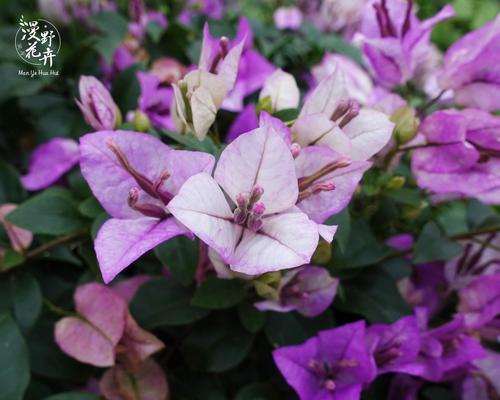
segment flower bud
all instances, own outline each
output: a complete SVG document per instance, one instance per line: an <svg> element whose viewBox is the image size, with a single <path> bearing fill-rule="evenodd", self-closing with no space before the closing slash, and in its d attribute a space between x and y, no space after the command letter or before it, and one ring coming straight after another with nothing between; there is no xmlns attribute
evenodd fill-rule
<svg viewBox="0 0 500 400"><path fill-rule="evenodd" d="M151 128L151 123L147 115L143 112L139 110L136 110L134 114L133 121L133 125L135 130L141 132L148 132Z"/></svg>
<svg viewBox="0 0 500 400"><path fill-rule="evenodd" d="M105 86L97 79L91 76L81 76L79 84L80 101L76 100L77 104L82 112L87 123L96 130L110 130L114 129L121 124L122 120L120 111Z"/></svg>
<svg viewBox="0 0 500 400"><path fill-rule="evenodd" d="M264 86L259 97L259 101L269 96L271 103L271 111L274 112L286 109L298 107L300 98L300 92L294 77L290 74L278 69L266 79Z"/></svg>
<svg viewBox="0 0 500 400"><path fill-rule="evenodd" d="M416 117L415 110L411 107L402 107L395 110L389 119L396 124L394 130L394 134L396 141L400 144L405 144L411 141L416 135L418 131L419 125L420 120Z"/></svg>
<svg viewBox="0 0 500 400"><path fill-rule="evenodd" d="M404 185L406 181L406 179L402 176L393 176L386 184L386 188L390 190L396 190L401 189Z"/></svg>

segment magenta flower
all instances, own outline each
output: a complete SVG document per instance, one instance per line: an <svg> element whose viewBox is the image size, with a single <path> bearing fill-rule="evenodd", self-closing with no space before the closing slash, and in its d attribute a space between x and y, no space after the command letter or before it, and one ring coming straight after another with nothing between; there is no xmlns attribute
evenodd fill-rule
<svg viewBox="0 0 500 400"><path fill-rule="evenodd" d="M16 209L18 205L7 203L0 205L0 227L4 229L8 237L12 249L18 252L22 252L27 249L30 245L33 239L33 235L31 232L11 224L5 218L8 214ZM5 249L0 246L0 268L1 270L2 259L5 253Z"/></svg>
<svg viewBox="0 0 500 400"><path fill-rule="evenodd" d="M458 316L451 321L433 329L427 329L427 311L423 309L417 309L417 317L419 321L421 332L420 348L416 360L399 367L398 371L421 377L430 381L438 381L442 380L445 374L455 369L466 365L471 361L482 358L485 354L484 350L478 341L474 338L468 335L464 320L462 316Z"/></svg>
<svg viewBox="0 0 500 400"><path fill-rule="evenodd" d="M470 107L475 107L489 111L494 111L500 109L500 75L497 70L500 60L499 50L500 42L500 15L494 20L477 30L467 34L453 44L447 51L445 55L443 69L439 82L444 89L452 89L454 93L454 99L459 104Z"/></svg>
<svg viewBox="0 0 500 400"><path fill-rule="evenodd" d="M169 387L163 369L151 358L145 361L131 371L121 365L117 365L109 369L103 374L99 383L99 388L102 395L108 400L138 399L145 400L169 400Z"/></svg>
<svg viewBox="0 0 500 400"><path fill-rule="evenodd" d="M259 126L259 120L257 116L257 112L254 104L250 103L238 114L229 128L226 137L226 142L231 142L239 136L244 133L253 130Z"/></svg>
<svg viewBox="0 0 500 400"><path fill-rule="evenodd" d="M351 199L363 175L371 166L371 162L365 161L351 161L348 157L342 156L327 146L309 146L301 150L295 161L296 171L300 190L297 205L304 212L315 222L321 223L331 216L336 214L345 208Z"/></svg>
<svg viewBox="0 0 500 400"><path fill-rule="evenodd" d="M278 29L283 30L289 29L292 30L298 30L302 24L303 18L302 13L299 8L291 6L293 7L280 7L274 12L273 17L275 25Z"/></svg>
<svg viewBox="0 0 500 400"><path fill-rule="evenodd" d="M378 152L389 142L394 125L385 113L366 108L361 108L358 102L350 98L345 82L345 75L338 66L334 72L322 80L306 100L297 120L291 130L292 136L297 143L303 147L314 144L322 144L330 147L337 152L356 161L362 161L366 160Z"/></svg>
<svg viewBox="0 0 500 400"><path fill-rule="evenodd" d="M499 156L500 146L497 133L500 128L500 117L491 115L483 111L471 109L461 111L453 110L438 111L432 114L424 120L420 127L420 132L424 134L427 141L426 147L415 150L412 155L412 168L418 184L421 188L428 189L438 194L448 194L455 193L467 197L475 197L486 203L498 203L500 188L500 160Z"/></svg>
<svg viewBox="0 0 500 400"><path fill-rule="evenodd" d="M158 77L161 84L167 85L178 82L187 72L187 68L182 64L174 58L166 57L161 57L156 59L151 66L150 73Z"/></svg>
<svg viewBox="0 0 500 400"><path fill-rule="evenodd" d="M187 234L188 230L177 222L165 208L176 194L184 182L192 175L202 172L212 172L214 158L206 153L173 150L156 138L146 134L122 131L103 131L86 135L80 139L81 147L81 171L96 197L112 218L105 222L99 231L94 244L104 282L108 283L120 272L143 254L157 245L179 234Z"/></svg>
<svg viewBox="0 0 500 400"><path fill-rule="evenodd" d="M295 389L301 400L315 400L319 399L338 400L358 400L363 386L370 382L370 362L364 339L365 331L365 325L363 320L326 331L319 332L317 336L309 339L301 345L283 347L273 351L273 356L275 363L289 385Z"/></svg>
<svg viewBox="0 0 500 400"><path fill-rule="evenodd" d="M230 46L234 46L244 38L244 45L239 64L236 81L233 88L227 95L222 105L222 108L231 111L241 111L244 107L243 102L244 98L253 93L262 87L267 77L272 74L276 68L258 52L252 48L253 36L249 21L244 17L240 17L236 37L230 42Z"/></svg>
<svg viewBox="0 0 500 400"><path fill-rule="evenodd" d="M358 64L351 59L343 55L326 52L320 64L313 67L311 71L316 83L321 81L333 73L338 68L344 73L345 85L345 89L352 99L357 101L362 104L367 104L368 100L374 89L374 86L370 77L366 71Z"/></svg>
<svg viewBox="0 0 500 400"><path fill-rule="evenodd" d="M213 178L207 172L189 178L177 195L168 206L168 210L183 224L220 255L233 271L251 275L296 267L308 263L317 245L319 231L331 240L336 227L319 227L295 206L298 195L298 188L293 158L288 147L281 137L270 127L266 126L241 135L227 146L220 157Z"/></svg>
<svg viewBox="0 0 500 400"><path fill-rule="evenodd" d="M366 331L366 339L368 350L372 357L374 377L379 374L398 371L401 366L405 366L409 363L415 361L420 347L420 333L416 318L413 316L407 316L400 319L392 325L376 324L369 326Z"/></svg>
<svg viewBox="0 0 500 400"><path fill-rule="evenodd" d="M424 61L428 53L432 47L430 43L430 34L433 26L441 21L454 16L454 9L449 5L445 6L436 16L424 21L419 21L413 9L414 1L390 0L380 0L366 5L364 10L360 28L360 33L356 39L361 42L364 55L374 75L379 83L387 87L391 87L405 83L415 77L422 61Z"/></svg>
<svg viewBox="0 0 500 400"><path fill-rule="evenodd" d="M101 284L95 283L90 283L79 287L75 292L74 297L77 315L63 318L56 323L55 330L55 339L62 351L81 362L100 367L114 366L117 356L124 364L132 366L139 364L151 355L164 347L163 343L151 334L139 327L130 314L125 301L112 290Z"/></svg>
<svg viewBox="0 0 500 400"><path fill-rule="evenodd" d="M387 398L387 400L419 400L418 392L424 384L423 380L404 374L396 374L392 379Z"/></svg>
<svg viewBox="0 0 500 400"><path fill-rule="evenodd" d="M158 24L161 28L165 29L168 23L166 17L161 13L157 11L150 10L146 10L145 3L141 0L131 0L129 3L129 13L131 18L131 22L129 24L128 30L133 36L139 40L143 40L145 35L146 29L149 23L154 23Z"/></svg>
<svg viewBox="0 0 500 400"><path fill-rule="evenodd" d="M459 376L455 382L455 387L458 387L458 391L461 395L461 400L493 400L500 392L500 355L496 352L487 350L484 358L474 361L467 370L466 376Z"/></svg>
<svg viewBox="0 0 500 400"><path fill-rule="evenodd" d="M111 96L109 92L101 82L92 76L85 76L81 75L79 84L80 101L76 100L78 106L82 112L87 123L93 128L97 130L111 130L116 128L121 122L121 116L120 111Z"/></svg>
<svg viewBox="0 0 500 400"><path fill-rule="evenodd" d="M174 97L173 90L170 86L162 85L159 78L151 73L147 73L138 71L137 76L139 81L141 92L138 101L138 109L146 114L154 127L160 129L175 130L175 125L170 114L171 110L171 104Z"/></svg>
<svg viewBox="0 0 500 400"><path fill-rule="evenodd" d="M331 304L335 296L338 283L338 279L332 278L326 269L312 265L308 265L287 271L280 280L277 294L277 298L255 303L255 307L262 311L274 311L283 312L296 311L301 314L308 317L314 317L323 313Z"/></svg>
<svg viewBox="0 0 500 400"><path fill-rule="evenodd" d="M75 166L79 160L79 146L77 142L71 139L63 138L54 138L36 148L30 157L28 173L21 177L21 183L27 190L34 191L40 190L48 187L58 181L61 177Z"/></svg>
<svg viewBox="0 0 500 400"><path fill-rule="evenodd" d="M463 241L464 251L459 255L451 259L446 262L444 271L450 287L456 290L461 289L482 276L488 276L500 273L500 261L498 257L498 252L494 247L500 245L500 238L499 234L494 232L490 234L478 235L475 239L479 241Z"/></svg>
<svg viewBox="0 0 500 400"><path fill-rule="evenodd" d="M500 272L494 275L479 277L459 292L459 303L457 309L460 314L463 315L465 323L470 329L479 329L489 336L494 336L494 341L500 334ZM495 331L495 335L490 334Z"/></svg>

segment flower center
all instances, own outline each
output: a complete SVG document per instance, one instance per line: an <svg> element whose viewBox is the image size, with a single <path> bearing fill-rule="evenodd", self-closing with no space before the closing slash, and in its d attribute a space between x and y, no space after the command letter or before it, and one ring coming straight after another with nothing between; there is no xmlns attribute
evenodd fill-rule
<svg viewBox="0 0 500 400"><path fill-rule="evenodd" d="M233 213L233 219L235 223L245 226L254 232L256 232L260 230L263 224L262 217L266 209L264 204L260 200L264 192L263 188L259 185L255 185L250 193L239 193L236 198L237 206Z"/></svg>
<svg viewBox="0 0 500 400"><path fill-rule="evenodd" d="M217 68L219 64L226 56L228 54L229 40L227 37L221 37L219 41L219 50L212 61L209 71L211 73L215 73L217 72Z"/></svg>
<svg viewBox="0 0 500 400"><path fill-rule="evenodd" d="M299 178L298 183L299 191L298 202L299 202L311 196L324 191L330 191L335 189L335 184L332 179L319 182L317 181L337 169L345 168L350 165L352 161L349 157L343 156L338 159L328 164L321 168L316 172L308 176Z"/></svg>
<svg viewBox="0 0 500 400"><path fill-rule="evenodd" d="M400 348L401 343L397 339L387 346L384 347L376 352L374 356L377 367L382 367L387 364L391 362L402 355Z"/></svg>
<svg viewBox="0 0 500 400"><path fill-rule="evenodd" d="M162 186L171 176L169 172L165 170L153 181L148 178L139 172L132 166L124 153L116 143L111 140L106 144L113 151L123 169L129 173L133 177L140 188L149 195L167 205L173 197L173 194L163 189ZM146 216L154 217L162 219L169 216L165 208L151 203L143 203L139 202L140 189L136 187L132 187L129 192L128 197L128 203L129 207L141 213Z"/></svg>
<svg viewBox="0 0 500 400"><path fill-rule="evenodd" d="M354 368L359 365L358 361L353 359L341 359L335 363L331 364L313 359L308 361L308 367L310 371L320 379L322 386L326 389L330 391L334 391L337 386L335 380L338 374L344 369Z"/></svg>
<svg viewBox="0 0 500 400"><path fill-rule="evenodd" d="M356 100L350 99L343 99L339 101L337 106L333 112L330 118L332 121L337 122L338 126L342 128L355 118L359 113L360 109L360 105Z"/></svg>

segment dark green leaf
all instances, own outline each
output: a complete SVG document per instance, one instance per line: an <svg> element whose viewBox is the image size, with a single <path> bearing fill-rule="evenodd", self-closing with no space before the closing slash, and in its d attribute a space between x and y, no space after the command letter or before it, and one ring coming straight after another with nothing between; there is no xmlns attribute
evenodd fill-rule
<svg viewBox="0 0 500 400"><path fill-rule="evenodd" d="M284 109L277 112L273 114L273 116L285 122L294 120L298 117L299 111L299 110L294 108L292 109Z"/></svg>
<svg viewBox="0 0 500 400"><path fill-rule="evenodd" d="M101 399L101 397L97 395L91 393L85 392L64 392L66 393L62 393L44 398L43 400L97 400Z"/></svg>
<svg viewBox="0 0 500 400"><path fill-rule="evenodd" d="M79 204L78 209L81 214L85 216L93 219L97 218L100 214L104 212L104 210L100 204L94 197L90 197L85 200Z"/></svg>
<svg viewBox="0 0 500 400"><path fill-rule="evenodd" d="M28 349L23 337L19 329L13 319L5 312L0 315L0 376L0 400L22 400L30 378L30 373Z"/></svg>
<svg viewBox="0 0 500 400"><path fill-rule="evenodd" d="M137 107L137 103L140 92L140 86L136 75L139 68L137 65L133 65L120 73L113 81L112 95L120 109L124 113L131 110L135 110Z"/></svg>
<svg viewBox="0 0 500 400"><path fill-rule="evenodd" d="M109 65L112 61L113 54L118 45L123 38L127 30L128 24L126 19L118 13L112 12L103 12L92 15L88 18L93 25L98 29L99 33L94 41L93 46L106 60Z"/></svg>
<svg viewBox="0 0 500 400"><path fill-rule="evenodd" d="M219 324L207 324L195 331L188 337L184 343L184 352L188 363L193 369L218 373L226 371L238 365L247 355L251 347L253 336L241 328L235 327L231 327L228 329L220 329Z"/></svg>
<svg viewBox="0 0 500 400"><path fill-rule="evenodd" d="M26 197L26 193L20 182L19 175L17 171L10 165L3 161L0 161L0 204L9 203L19 203L23 201Z"/></svg>
<svg viewBox="0 0 500 400"><path fill-rule="evenodd" d="M20 265L25 261L25 257L21 254L12 249L7 249L4 255L3 254L2 265L2 269L4 270L8 270L12 268L16 267Z"/></svg>
<svg viewBox="0 0 500 400"><path fill-rule="evenodd" d="M334 304L338 308L345 311L361 315L372 323L390 323L394 322L400 318L411 313L411 309L402 298L398 290L394 279L379 268L371 268L354 279L347 280L341 284L343 296L339 296Z"/></svg>
<svg viewBox="0 0 500 400"><path fill-rule="evenodd" d="M339 225L335 234L335 239L339 246L341 251L345 252L347 247L350 235L351 227L351 220L348 208L347 208L334 216L329 218L325 223L327 225Z"/></svg>
<svg viewBox="0 0 500 400"><path fill-rule="evenodd" d="M156 255L162 264L168 268L174 278L187 287L192 282L197 267L198 257L198 242L190 239L184 236L177 236L161 244L154 249Z"/></svg>
<svg viewBox="0 0 500 400"><path fill-rule="evenodd" d="M22 331L26 333L31 329L39 316L42 309L42 294L38 282L31 274L25 273L13 274L10 278L10 287L14 314Z"/></svg>
<svg viewBox="0 0 500 400"><path fill-rule="evenodd" d="M84 228L85 224L82 220L78 212L76 205L67 191L59 188L51 188L31 198L22 204L7 216L8 221L15 225L35 233L51 235L61 235L70 233Z"/></svg>
<svg viewBox="0 0 500 400"><path fill-rule="evenodd" d="M440 224L448 235L463 233L468 231L467 220L467 212L465 204L461 202L449 202L451 203L446 203L439 208L437 218Z"/></svg>
<svg viewBox="0 0 500 400"><path fill-rule="evenodd" d="M262 383L252 383L243 388L237 395L235 400L273 400L277 398L277 394L271 385L266 384Z"/></svg>
<svg viewBox="0 0 500 400"><path fill-rule="evenodd" d="M424 227L415 244L413 256L413 263L422 263L439 260L447 260L459 254L462 250L462 246L459 244L448 239L440 230L436 223L429 221Z"/></svg>
<svg viewBox="0 0 500 400"><path fill-rule="evenodd" d="M192 134L181 134L174 132L163 130L161 132L166 136L183 145L187 147L187 149L199 151L207 152L217 157L221 150L215 144L212 139L207 135L204 140L200 141Z"/></svg>
<svg viewBox="0 0 500 400"><path fill-rule="evenodd" d="M208 277L196 291L190 303L201 308L214 309L223 309L232 307L242 301L246 295L246 287L240 280L220 279L213 277Z"/></svg>
<svg viewBox="0 0 500 400"><path fill-rule="evenodd" d="M238 307L238 314L243 327L251 333L255 333L259 331L264 325L266 317L266 313L259 311L252 303L248 302L243 302Z"/></svg>
<svg viewBox="0 0 500 400"><path fill-rule="evenodd" d="M208 311L190 304L190 300L191 294L189 290L179 285L174 282L159 278L146 283L139 290L130 304L130 310L140 325L146 329L162 326L173 326L186 324L197 320L207 315Z"/></svg>

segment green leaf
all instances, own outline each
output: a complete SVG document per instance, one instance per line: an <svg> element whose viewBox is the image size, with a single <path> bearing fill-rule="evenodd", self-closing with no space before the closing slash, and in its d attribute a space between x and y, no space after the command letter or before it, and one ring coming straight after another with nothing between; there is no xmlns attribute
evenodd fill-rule
<svg viewBox="0 0 500 400"><path fill-rule="evenodd" d="M340 273L345 270L358 268L376 264L384 258L388 251L385 245L377 240L369 226L364 220L359 219L352 222L349 239L345 251L335 251L332 266L333 272Z"/></svg>
<svg viewBox="0 0 500 400"><path fill-rule="evenodd" d="M130 309L134 317L140 325L146 329L150 329L161 326L174 326L187 324L202 318L208 314L208 311L190 304L191 292L187 289L179 285L172 281L168 281L163 278L158 278L143 285L136 294L130 305Z"/></svg>
<svg viewBox="0 0 500 400"><path fill-rule="evenodd" d="M70 193L65 190L58 188L51 188L31 198L22 204L7 216L8 221L17 226L28 230L34 233L53 235L63 235L83 229L85 225L78 212L76 205L72 199Z"/></svg>
<svg viewBox="0 0 500 400"><path fill-rule="evenodd" d="M411 313L411 309L405 302L398 291L395 280L380 268L371 268L354 279L343 281L341 285L343 296L338 296L333 306L343 311L354 313L362 316L372 323L392 323L404 316Z"/></svg>
<svg viewBox="0 0 500 400"><path fill-rule="evenodd" d="M241 281L233 279L219 279L215 277L208 277L196 291L190 303L201 308L214 309L223 309L232 307L242 301L246 295L246 286Z"/></svg>
<svg viewBox="0 0 500 400"><path fill-rule="evenodd" d="M351 218L349 212L347 208L342 211L334 216L327 219L325 223L327 225L338 225L338 227L334 237L339 246L341 251L345 252L349 242L350 233L351 229Z"/></svg>
<svg viewBox="0 0 500 400"><path fill-rule="evenodd" d="M271 385L263 383L251 383L243 388L237 395L235 400L272 400L276 399L278 395Z"/></svg>
<svg viewBox="0 0 500 400"><path fill-rule="evenodd" d="M9 203L19 203L23 201L26 197L26 192L22 186L20 182L20 178L18 172L10 165L4 161L0 161L0 204Z"/></svg>
<svg viewBox="0 0 500 400"><path fill-rule="evenodd" d="M124 115L128 111L137 109L138 104L138 98L140 94L140 86L136 74L139 69L139 65L132 65L117 75L113 82L112 95L117 104Z"/></svg>
<svg viewBox="0 0 500 400"><path fill-rule="evenodd" d="M250 350L253 340L253 336L241 328L237 327L226 327L226 329L221 329L219 324L215 324L211 321L193 332L184 342L183 348L186 360L192 369L218 373L226 371L234 367L243 361Z"/></svg>
<svg viewBox="0 0 500 400"><path fill-rule="evenodd" d="M97 395L91 393L85 392L63 392L65 393L61 393L47 397L46 397L42 400L97 400L101 399L101 397Z"/></svg>
<svg viewBox="0 0 500 400"><path fill-rule="evenodd" d="M154 21L148 23L146 27L146 31L147 33L154 43L158 43L164 31L163 27L158 23Z"/></svg>
<svg viewBox="0 0 500 400"><path fill-rule="evenodd" d="M78 211L83 215L89 218L95 219L96 218L101 214L105 211L104 210L100 204L94 197L90 197L83 201L78 205Z"/></svg>
<svg viewBox="0 0 500 400"><path fill-rule="evenodd" d="M450 240L443 234L438 226L434 221L429 221L424 227L415 244L412 261L415 263L422 263L439 260L447 260L459 254L462 250L462 246L459 244Z"/></svg>
<svg viewBox="0 0 500 400"><path fill-rule="evenodd" d="M243 302L238 307L238 314L241 322L244 328L251 333L256 333L261 330L264 325L266 318L266 313L259 311L252 303L248 302Z"/></svg>
<svg viewBox="0 0 500 400"><path fill-rule="evenodd" d="M468 231L467 218L467 214L466 205L462 202L452 202L443 204L439 209L437 219L440 224L444 229L447 235L459 234Z"/></svg>
<svg viewBox="0 0 500 400"><path fill-rule="evenodd" d="M181 283L186 286L190 285L194 278L197 266L198 258L198 243L184 236L177 236L161 244L154 249L155 254L163 265L167 267L172 274L173 277Z"/></svg>
<svg viewBox="0 0 500 400"><path fill-rule="evenodd" d="M25 261L25 257L21 254L12 249L7 249L3 257L1 266L2 270L8 270L12 268L16 267L20 265Z"/></svg>
<svg viewBox="0 0 500 400"><path fill-rule="evenodd" d="M0 400L22 400L25 391L29 383L30 375L28 348L20 331L13 319L5 312L0 315L0 376Z"/></svg>
<svg viewBox="0 0 500 400"><path fill-rule="evenodd" d="M404 188L396 190L386 192L386 196L401 204L406 205L413 207L419 207L421 203L421 194L420 190L416 189Z"/></svg>
<svg viewBox="0 0 500 400"><path fill-rule="evenodd" d="M206 136L204 140L200 141L192 134L181 134L174 132L163 130L162 129L161 133L179 143L183 145L188 149L198 151L207 152L213 155L217 158L222 150L218 148L210 137Z"/></svg>
<svg viewBox="0 0 500 400"><path fill-rule="evenodd" d="M285 122L294 120L298 117L299 113L299 110L295 108L290 108L292 109L284 109L277 112L273 114L273 116Z"/></svg>
<svg viewBox="0 0 500 400"><path fill-rule="evenodd" d="M10 278L10 284L13 307L15 317L21 329L25 334L29 332L40 315L42 308L42 293L38 282L31 274L25 273L13 274Z"/></svg>
<svg viewBox="0 0 500 400"><path fill-rule="evenodd" d="M112 64L113 53L123 39L128 27L128 23L126 19L118 13L114 12L100 12L102 13L95 14L88 17L89 21L97 28L100 33L94 37L93 46L106 60L108 64Z"/></svg>

